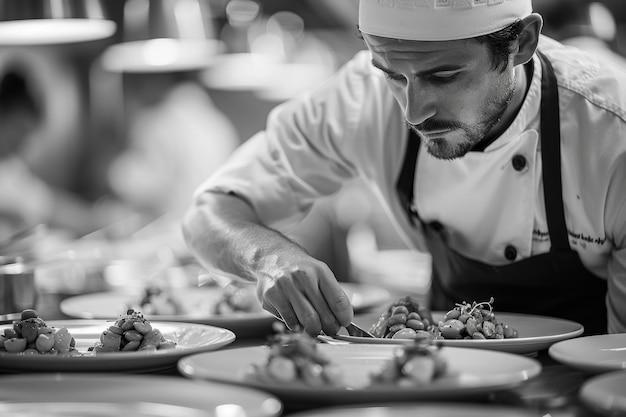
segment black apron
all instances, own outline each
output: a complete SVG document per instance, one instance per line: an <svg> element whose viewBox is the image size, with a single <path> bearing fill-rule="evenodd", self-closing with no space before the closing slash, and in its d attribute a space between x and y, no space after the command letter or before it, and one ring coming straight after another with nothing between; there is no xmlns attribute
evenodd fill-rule
<svg viewBox="0 0 626 417"><path fill-rule="evenodd" d="M413 203L414 178L420 140L412 130L409 138L404 163L396 186L400 199L407 211L412 225L416 219L422 223L427 247L433 259L432 283L430 293L430 309L447 311L459 302L488 301L493 295L495 310L557 317L576 321L584 325L586 334L607 334L606 281L594 275L584 267L577 253L570 249L564 213L561 184L560 130L557 83L553 68L547 58L539 53L543 72L541 106L541 140L544 194L551 247L549 252L503 266L488 265L463 256L448 246L442 224L437 222L427 223L420 220ZM515 258L515 249L511 247L509 257Z"/></svg>

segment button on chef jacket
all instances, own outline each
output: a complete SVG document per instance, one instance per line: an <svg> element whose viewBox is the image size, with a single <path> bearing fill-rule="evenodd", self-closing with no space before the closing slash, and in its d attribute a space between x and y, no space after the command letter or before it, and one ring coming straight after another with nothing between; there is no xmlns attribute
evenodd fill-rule
<svg viewBox="0 0 626 417"><path fill-rule="evenodd" d="M395 186L404 158L407 134L403 113L385 84L384 74L372 66L369 51L361 51L339 71L333 79L318 89L279 106L269 114L267 128L244 143L216 173L198 188L196 195L208 190L238 195L252 206L261 220L270 226L281 227L302 219L317 198L337 192L345 181L360 175L381 200L394 225L409 245L420 250L426 250L420 229L412 226L397 196ZM561 153L563 198L570 248L578 253L584 266L595 275L608 281L608 332L626 332L626 75L606 62L542 36L538 47L550 60L558 78L561 125ZM533 76L528 93L516 118L505 132L482 152L471 152L462 158L451 161L436 159L424 151L419 152L414 190L416 208L424 222L439 222L448 234L448 244L461 255L492 265L504 265L549 251L550 243L544 202L539 134L539 116L541 92L541 65L536 55L533 59Z"/></svg>

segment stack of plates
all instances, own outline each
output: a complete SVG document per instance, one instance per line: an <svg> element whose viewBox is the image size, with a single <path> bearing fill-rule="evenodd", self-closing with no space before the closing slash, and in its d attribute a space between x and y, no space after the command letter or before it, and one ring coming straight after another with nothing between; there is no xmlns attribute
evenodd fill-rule
<svg viewBox="0 0 626 417"><path fill-rule="evenodd" d="M626 333L620 333L582 337L563 341L550 346L549 353L552 358L564 364L592 374L600 374L589 379L583 384L579 392L580 400L590 408L604 415L613 416L626 416Z"/></svg>

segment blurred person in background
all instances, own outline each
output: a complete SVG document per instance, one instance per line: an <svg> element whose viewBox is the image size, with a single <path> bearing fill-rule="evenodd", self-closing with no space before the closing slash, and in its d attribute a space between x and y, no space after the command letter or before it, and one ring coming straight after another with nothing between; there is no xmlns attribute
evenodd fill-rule
<svg viewBox="0 0 626 417"><path fill-rule="evenodd" d="M575 47L598 56L610 63L626 69L626 58L613 47L616 37L616 22L610 9L601 2L590 0L533 0L533 6L535 11L543 16L544 21L543 34L557 40L566 45Z"/></svg>
<svg viewBox="0 0 626 417"><path fill-rule="evenodd" d="M98 121L113 125L110 132L121 144L107 169L108 184L114 196L123 202L140 219L137 223L147 225L154 233L159 226L168 229L174 226L180 235L179 222L195 188L218 168L241 142L236 128L233 123L214 103L208 91L200 81L201 74L221 51L221 44L215 39L214 14L216 3L208 0L129 0L124 2L123 13L120 19L121 41L106 48L94 66L92 75L99 99L95 104Z"/></svg>
<svg viewBox="0 0 626 417"><path fill-rule="evenodd" d="M176 72L130 73L123 74L125 103L126 147L113 161L109 171L109 179L113 192L133 210L151 220L166 216L175 221L179 221L188 205L194 189L221 165L240 143L237 131L228 117L215 106L208 93L198 81L196 71L174 71Z"/></svg>
<svg viewBox="0 0 626 417"><path fill-rule="evenodd" d="M499 310L559 317L583 323L587 334L626 332L626 141L626 75L595 57L542 35L543 17L533 12L531 0L423 2L360 0L359 31L368 50L357 54L328 84L278 106L270 115L266 129L247 141L218 172L196 191L196 199L185 220L184 230L190 249L205 266L257 284L257 294L264 308L284 320L290 328L303 327L309 334L335 333L354 317L350 303L330 268L277 230L285 224L300 220L318 199L335 193L348 181L361 176L379 198L407 245L431 253L434 273L428 299L433 310L446 310L460 302L484 301L494 297Z"/></svg>
<svg viewBox="0 0 626 417"><path fill-rule="evenodd" d="M118 218L118 212L102 207L96 207L84 197L64 186L64 177L70 173L66 171L79 157L79 127L81 114L81 99L75 71L66 64L54 48L27 48L3 50L0 56L0 234L7 236L14 232L40 224L45 224L72 237L78 237L91 232Z"/></svg>

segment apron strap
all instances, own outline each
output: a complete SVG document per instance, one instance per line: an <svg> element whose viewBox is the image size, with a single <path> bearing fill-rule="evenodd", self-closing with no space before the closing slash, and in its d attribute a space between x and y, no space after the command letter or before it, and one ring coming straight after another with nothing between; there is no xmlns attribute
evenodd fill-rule
<svg viewBox="0 0 626 417"><path fill-rule="evenodd" d="M400 200L401 204L408 216L408 220L414 227L417 216L417 212L414 203L414 187L416 164L420 143L420 139L414 131L410 128L407 142L404 160L396 185L397 194Z"/></svg>
<svg viewBox="0 0 626 417"><path fill-rule="evenodd" d="M570 250L564 210L562 191L561 161L560 148L561 142L558 86L554 70L549 60L541 52L537 51L542 67L542 88L540 121L541 125L541 152L543 175L543 189L547 220L551 242L551 252Z"/></svg>

